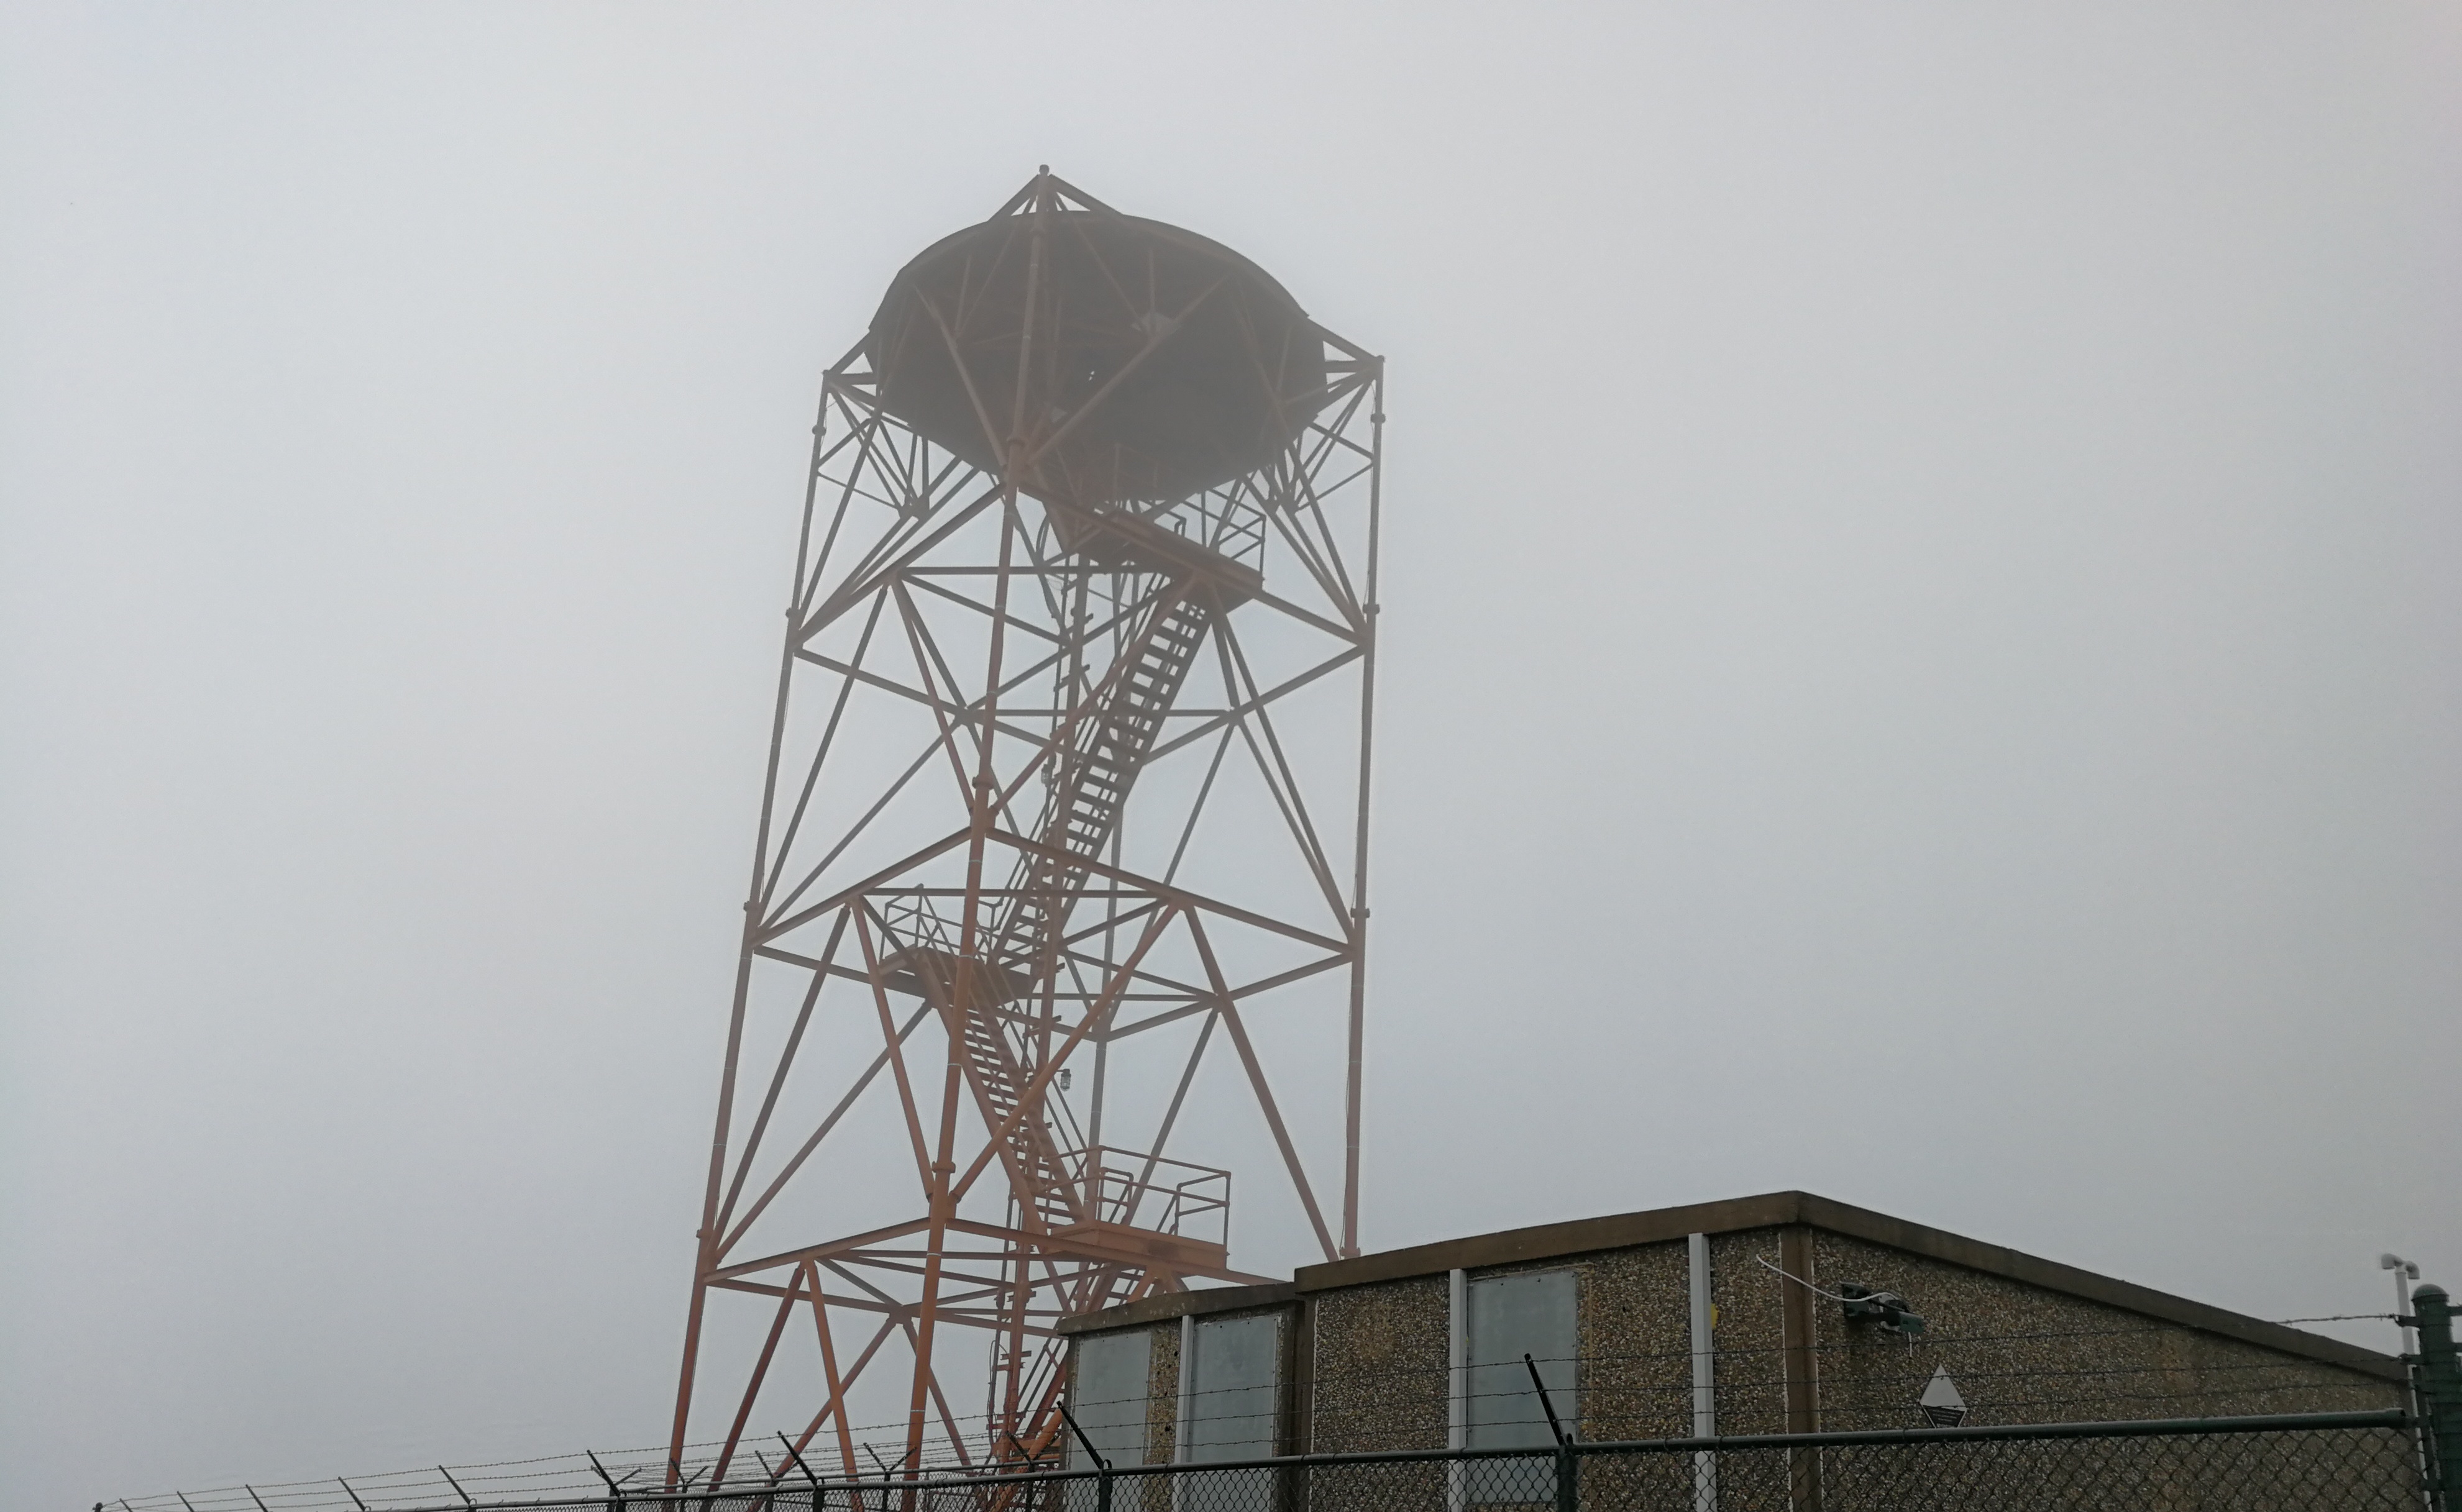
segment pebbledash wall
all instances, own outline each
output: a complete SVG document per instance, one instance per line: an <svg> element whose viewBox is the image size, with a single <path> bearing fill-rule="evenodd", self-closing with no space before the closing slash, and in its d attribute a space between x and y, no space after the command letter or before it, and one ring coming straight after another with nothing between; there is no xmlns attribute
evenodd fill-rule
<svg viewBox="0 0 2462 1512"><path fill-rule="evenodd" d="M1468 1343L1474 1317L1493 1335L1529 1331L1556 1403L1592 1442L1687 1437L1696 1426L1691 1236L1706 1236L1714 1430L1723 1435L1924 1426L1923 1399L1945 1375L1970 1424L2139 1419L2397 1408L2404 1401L2402 1364L2390 1356L1799 1191L1492 1233L1300 1269L1291 1283L1167 1293L1060 1325L1070 1340L1070 1398L1081 1416L1110 1424L1101 1446L1116 1461L1238 1459L1275 1453L1365 1452L1544 1442L1517 1336ZM1254 1320L1242 1333L1246 1376L1182 1381L1181 1360L1238 1320ZM1925 1323L1919 1333L1851 1318L1836 1295L1845 1282L1898 1294ZM1525 1307L1479 1282L1524 1275ZM1238 1414L1245 1427L1207 1423L1219 1414ZM1271 1366L1257 1360L1270 1326Z"/></svg>

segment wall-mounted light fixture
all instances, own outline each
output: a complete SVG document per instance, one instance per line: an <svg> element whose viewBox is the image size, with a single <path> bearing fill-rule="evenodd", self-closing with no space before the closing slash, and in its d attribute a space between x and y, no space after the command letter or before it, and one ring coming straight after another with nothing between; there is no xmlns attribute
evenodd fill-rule
<svg viewBox="0 0 2462 1512"><path fill-rule="evenodd" d="M1870 1322L1890 1332L1911 1335L1923 1333L1925 1319L1911 1309L1904 1298L1895 1292L1874 1288L1857 1282L1842 1282L1839 1287L1844 1317L1848 1323Z"/></svg>

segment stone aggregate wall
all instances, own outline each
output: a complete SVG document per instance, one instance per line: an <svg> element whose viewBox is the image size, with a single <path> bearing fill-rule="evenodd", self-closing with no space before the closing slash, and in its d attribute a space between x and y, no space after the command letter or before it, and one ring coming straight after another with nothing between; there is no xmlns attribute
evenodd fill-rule
<svg viewBox="0 0 2462 1512"><path fill-rule="evenodd" d="M1760 1263L1781 1264L1781 1230L1774 1227L1714 1235L1710 1241L1714 1315L1713 1341L1717 1428L1720 1434L1758 1434L1785 1432L1782 1281Z"/></svg>
<svg viewBox="0 0 2462 1512"><path fill-rule="evenodd" d="M1449 1305L1447 1279L1440 1275L1342 1288L1315 1297L1313 1443L1319 1454L1445 1448L1447 1436Z"/></svg>
<svg viewBox="0 0 2462 1512"><path fill-rule="evenodd" d="M1579 1275L1582 1436L1594 1441L1684 1437L1690 1433L1692 1405L1689 1322L1689 1267L1685 1244L1677 1242L1599 1253L1575 1262Z"/></svg>
<svg viewBox="0 0 2462 1512"><path fill-rule="evenodd" d="M1180 1331L1176 1322L1151 1327L1150 1363L1147 1410L1148 1428L1146 1464L1171 1463L1175 1456L1180 1341Z"/></svg>
<svg viewBox="0 0 2462 1512"><path fill-rule="evenodd" d="M1936 1368L1946 1368L1967 1404L1969 1424L2133 1419L2385 1409L2401 1405L2401 1389L2392 1381L1845 1236L1815 1231L1816 1284L1832 1292L1846 1280L1898 1292L1926 1322L1925 1332L1911 1338L1846 1319L1840 1304L1823 1298L1815 1309L1823 1427L1841 1431L1921 1424L1917 1399Z"/></svg>

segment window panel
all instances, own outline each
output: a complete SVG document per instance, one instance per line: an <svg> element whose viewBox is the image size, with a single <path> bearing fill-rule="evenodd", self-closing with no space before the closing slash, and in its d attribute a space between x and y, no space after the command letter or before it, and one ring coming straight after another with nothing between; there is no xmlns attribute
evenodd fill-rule
<svg viewBox="0 0 2462 1512"><path fill-rule="evenodd" d="M1074 1391L1069 1406L1081 1429L1102 1456L1115 1466L1145 1462L1149 1408L1151 1331L1139 1330L1128 1332L1088 1336L1078 1341ZM1070 1435L1069 1462L1071 1468L1093 1468L1084 1459L1082 1449Z"/></svg>
<svg viewBox="0 0 2462 1512"><path fill-rule="evenodd" d="M1533 1389L1523 1354L1533 1355L1557 1410L1569 1429L1579 1415L1575 1399L1577 1339L1577 1277L1574 1271L1561 1270L1476 1279L1466 1285L1467 1399L1464 1412L1470 1449L1546 1447L1553 1443L1540 1397Z"/></svg>
<svg viewBox="0 0 2462 1512"><path fill-rule="evenodd" d="M1276 1452L1280 1339L1280 1318L1270 1315L1198 1323L1192 1333L1195 1358L1190 1395L1186 1459L1195 1461L1217 1461L1264 1458Z"/></svg>

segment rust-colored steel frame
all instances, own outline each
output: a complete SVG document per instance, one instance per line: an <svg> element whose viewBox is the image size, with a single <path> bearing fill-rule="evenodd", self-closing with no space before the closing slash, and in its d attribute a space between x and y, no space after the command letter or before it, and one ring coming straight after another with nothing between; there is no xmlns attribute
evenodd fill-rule
<svg viewBox="0 0 2462 1512"><path fill-rule="evenodd" d="M1210 1046L1226 1039L1317 1247L1328 1258L1357 1253L1368 828L1383 414L1382 360L1328 332L1327 387L1268 464L1190 499L1113 504L1099 541L1019 489L1041 447L1084 416L1020 413L983 424L1003 471L979 471L888 414L861 344L828 372L814 437L702 1217L670 1454L671 1483L728 1480L795 1314L810 1316L824 1397L788 1441L797 1459L823 1436L845 1474L863 1472L848 1397L889 1350L910 1362L898 1471L1027 1459L1053 1447L1061 1377L1056 1320L1196 1281L1257 1281L1228 1265L1227 1175L1164 1156ZM1248 1016L1297 992L1316 994L1298 1024L1342 1028L1341 1202L1329 1225ZM702 1356L713 1294L758 1294L775 1305L712 1463L685 1471L696 1381L723 1368ZM1103 1141L1114 1047L1184 1042L1169 1099L1143 1148L1122 1152ZM857 1232L810 1237L880 1162L879 1146L831 1156L867 1118L911 1156L920 1199L905 1215ZM1078 216L1115 213L1045 172L1001 209L1033 257ZM964 1430L935 1368L947 1326L989 1333L990 1389L977 1428ZM1237 773L1267 823L1201 834ZM1321 786L1351 811L1330 846L1307 795ZM1081 1052L1093 1075L1084 1122L1061 1090ZM811 1117L810 1132L780 1159L772 1134L790 1106ZM1326 703L1348 687L1357 703L1329 741ZM910 760L875 771L903 715ZM756 1112L739 1104L743 1075L767 1065ZM1267 851L1293 865L1250 876L1242 863ZM947 1043L937 1055L919 1031L937 1020ZM1282 715L1303 707L1304 751ZM1220 1242L1181 1228L1220 1221ZM1206 885L1183 879L1221 857Z"/></svg>

